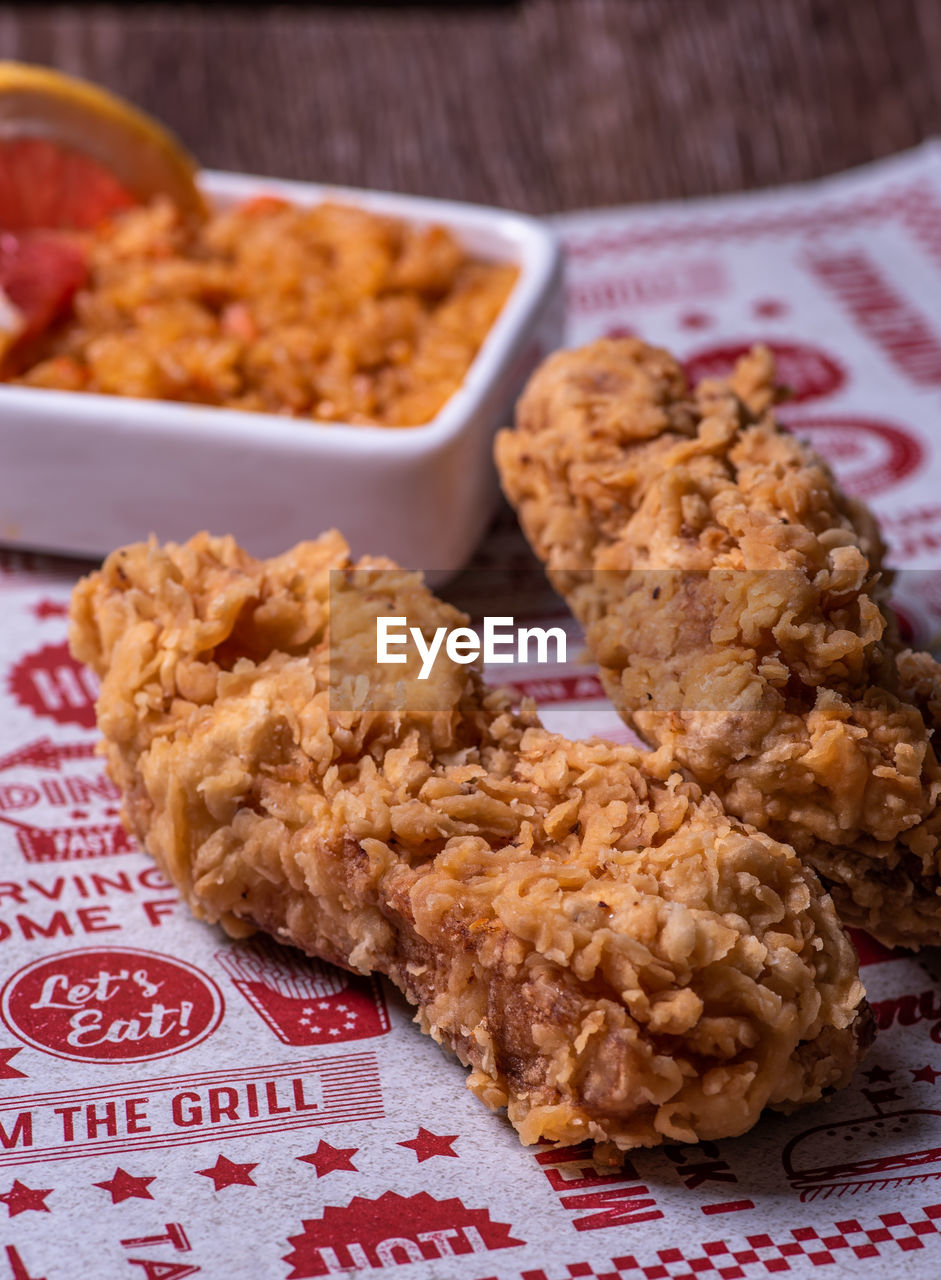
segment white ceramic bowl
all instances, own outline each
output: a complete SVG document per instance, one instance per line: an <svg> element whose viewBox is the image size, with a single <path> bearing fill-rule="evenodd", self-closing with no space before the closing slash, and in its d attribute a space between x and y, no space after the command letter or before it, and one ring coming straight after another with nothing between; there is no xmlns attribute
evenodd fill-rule
<svg viewBox="0 0 941 1280"><path fill-rule="evenodd" d="M518 281L460 387L430 424L404 429L320 423L274 415L164 402L0 385L0 543L95 556L154 532L160 539L183 540L200 529L232 534L255 555L270 555L334 526L344 532L355 552L387 555L440 581L467 562L492 512L496 486L490 448L494 429L508 421L515 397L536 363L562 340L561 256L553 234L535 219L497 209L398 195L211 172L203 174L204 190L217 208L269 192L303 205L333 199L418 223L447 225L472 253L519 265Z"/></svg>

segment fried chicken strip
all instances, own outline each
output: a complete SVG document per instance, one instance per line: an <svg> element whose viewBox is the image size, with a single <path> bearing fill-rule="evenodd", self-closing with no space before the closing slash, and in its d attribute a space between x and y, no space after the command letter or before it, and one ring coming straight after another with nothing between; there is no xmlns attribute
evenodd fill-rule
<svg viewBox="0 0 941 1280"><path fill-rule="evenodd" d="M505 490L552 581L583 625L607 689L622 717L650 744L667 748L704 788L717 791L729 812L791 845L824 877L846 922L862 925L886 943L914 946L941 941L941 772L931 738L941 710L941 667L928 655L902 649L887 604L881 540L872 514L842 493L825 462L775 422L773 368L768 351L757 349L739 363L729 381L705 381L690 393L680 367L667 353L634 340L604 340L553 356L534 374L518 408L516 428L498 437L497 458Z"/></svg>
<svg viewBox="0 0 941 1280"><path fill-rule="evenodd" d="M229 540L199 536L183 546L136 545L116 552L75 590L71 627L72 649L103 678L98 713L111 775L123 790L125 822L181 890L194 912L237 935L260 928L308 953L359 972L385 973L416 1006L421 1027L473 1068L467 1084L491 1109L504 1106L524 1142L594 1140L609 1150L733 1135L749 1129L766 1105L790 1110L847 1081L871 1031L854 953L820 884L790 850L728 818L716 799L680 777L665 752L652 755L598 741L572 742L541 729L530 706L515 714L505 693L485 689L477 670L439 658L426 686L416 680L417 658L397 667L376 664L376 616L404 617L425 631L465 624L464 616L435 598L417 577L375 560L353 570L343 538L330 534L269 561L255 561Z"/></svg>

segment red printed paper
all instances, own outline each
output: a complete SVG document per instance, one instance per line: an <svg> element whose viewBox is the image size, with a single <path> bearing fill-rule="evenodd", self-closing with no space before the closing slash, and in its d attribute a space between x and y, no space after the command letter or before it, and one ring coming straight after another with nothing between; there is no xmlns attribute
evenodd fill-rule
<svg viewBox="0 0 941 1280"><path fill-rule="evenodd" d="M941 973L931 952L914 957L855 936L879 1037L851 1086L815 1108L765 1118L743 1137L632 1152L619 1170L595 1170L588 1147L523 1148L504 1118L486 1111L464 1088L465 1070L412 1024L413 1010L384 983L304 958L266 938L232 939L193 916L120 824L120 799L95 750L94 681L67 653L65 613L76 566L20 551L0 553L0 1226L0 1280L58 1280L77 1275L122 1280L291 1280L334 1275L432 1280L638 1280L842 1276L933 1280L941 1271ZM568 252L569 343L631 332L674 349L694 376L719 376L754 341L768 344L792 393L781 414L879 514L899 578L901 626L918 643L938 633L941 605L941 151L936 145L821 184L718 200L567 215L556 222ZM495 668L487 675L539 700L546 725L573 736L630 737L580 653L579 634L537 574L512 517L504 516L477 553L468 609L564 624L571 641L566 665Z"/></svg>

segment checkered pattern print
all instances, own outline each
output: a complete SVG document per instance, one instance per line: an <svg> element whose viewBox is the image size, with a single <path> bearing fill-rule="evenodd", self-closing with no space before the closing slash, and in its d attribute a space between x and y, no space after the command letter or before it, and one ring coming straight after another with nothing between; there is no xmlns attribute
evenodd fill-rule
<svg viewBox="0 0 941 1280"><path fill-rule="evenodd" d="M809 209L801 207L727 215L713 220L664 222L662 216L649 226L632 225L624 229L591 232L588 236L572 233L563 236L566 253L570 259L582 261L644 249L687 246L706 239L713 241L721 239L742 241L771 234L813 233L836 227L847 228L881 222L898 204L896 193L890 189L886 192L862 197L849 202L843 200Z"/></svg>
<svg viewBox="0 0 941 1280"><path fill-rule="evenodd" d="M543 1269L522 1271L520 1280L721 1280L749 1280L804 1270L807 1263L821 1268L839 1262L880 1258L897 1266L902 1254L922 1249L941 1232L941 1204L927 1206L909 1217L899 1211L880 1215L873 1224L863 1225L857 1218L837 1221L830 1230L807 1227L794 1229L785 1237L777 1240L764 1233L746 1237L741 1245L713 1240L687 1250L676 1247L659 1250L651 1260L641 1261L631 1254L612 1258L609 1266L574 1263L549 1274Z"/></svg>

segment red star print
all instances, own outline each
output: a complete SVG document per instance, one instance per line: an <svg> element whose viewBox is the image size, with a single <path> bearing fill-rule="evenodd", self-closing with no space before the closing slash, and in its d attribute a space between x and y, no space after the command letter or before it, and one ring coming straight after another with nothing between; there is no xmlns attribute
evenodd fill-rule
<svg viewBox="0 0 941 1280"><path fill-rule="evenodd" d="M310 1164L315 1168L318 1179L334 1171L358 1171L351 1157L356 1154L358 1148L343 1149L334 1147L322 1139L315 1152L296 1158L300 1161Z"/></svg>
<svg viewBox="0 0 941 1280"><path fill-rule="evenodd" d="M694 311L688 312L680 316L679 321L680 326L685 329L702 329L710 327L713 323L713 317L707 313Z"/></svg>
<svg viewBox="0 0 941 1280"><path fill-rule="evenodd" d="M68 612L68 606L63 602L58 602L44 599L36 603L33 607L34 616L38 619L43 619L53 617L67 616Z"/></svg>
<svg viewBox="0 0 941 1280"><path fill-rule="evenodd" d="M36 1211L51 1212L44 1200L51 1194L52 1189L32 1189L15 1179L10 1191L0 1195L0 1200L6 1204L11 1218L28 1211Z"/></svg>
<svg viewBox="0 0 941 1280"><path fill-rule="evenodd" d="M434 1134L420 1126L416 1139L400 1142L396 1144L411 1149L415 1152L419 1163L439 1155L457 1158L457 1153L450 1149L451 1145L460 1135L451 1135L447 1136Z"/></svg>
<svg viewBox="0 0 941 1280"><path fill-rule="evenodd" d="M787 314L789 310L788 304L782 300L776 299L763 299L755 302L753 306L753 313L757 316L767 318L776 318Z"/></svg>
<svg viewBox="0 0 941 1280"><path fill-rule="evenodd" d="M871 1083L882 1083L890 1081L893 1073L875 1065L874 1067L863 1073L867 1080Z"/></svg>
<svg viewBox="0 0 941 1280"><path fill-rule="evenodd" d="M149 1184L155 1180L155 1176L135 1176L130 1174L118 1167L112 1179L92 1184L110 1193L114 1205L132 1198L154 1199L148 1189Z"/></svg>
<svg viewBox="0 0 941 1280"><path fill-rule="evenodd" d="M919 1069L909 1069L913 1076L913 1081L918 1082L926 1082L933 1085L941 1073L934 1069L929 1065Z"/></svg>
<svg viewBox="0 0 941 1280"><path fill-rule="evenodd" d="M21 1048L0 1049L0 1079L23 1078L27 1078L27 1073L21 1071L9 1065L10 1059L15 1055L21 1052Z"/></svg>
<svg viewBox="0 0 941 1280"><path fill-rule="evenodd" d="M215 1165L211 1168L200 1170L196 1172L213 1180L215 1191L234 1185L256 1186L250 1175L252 1170L258 1166L254 1163L238 1163L230 1161L224 1156L220 1154Z"/></svg>

